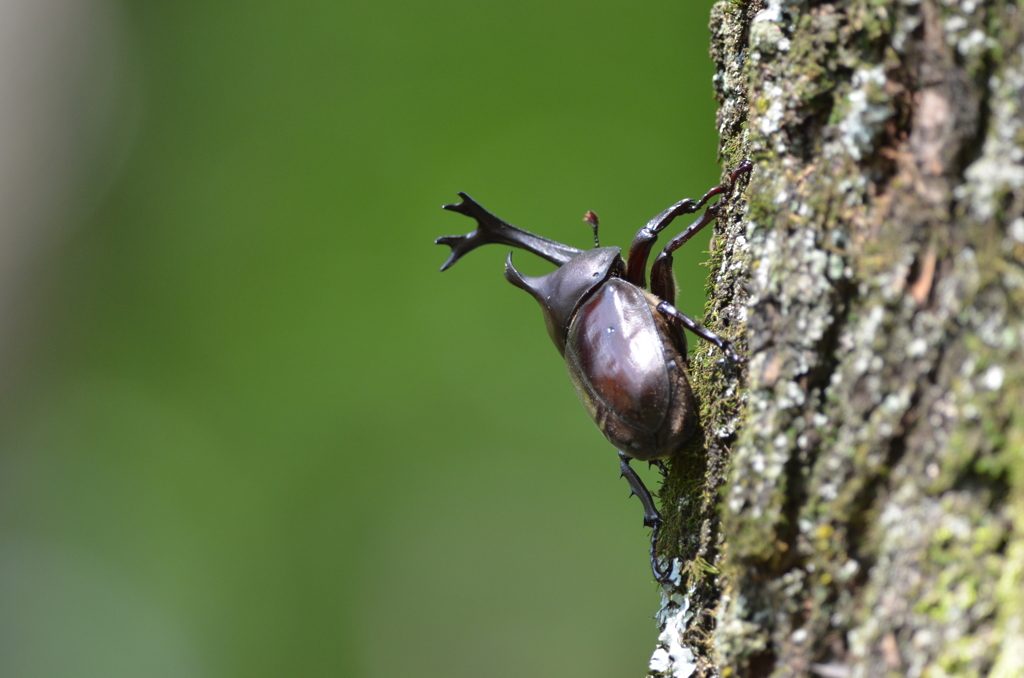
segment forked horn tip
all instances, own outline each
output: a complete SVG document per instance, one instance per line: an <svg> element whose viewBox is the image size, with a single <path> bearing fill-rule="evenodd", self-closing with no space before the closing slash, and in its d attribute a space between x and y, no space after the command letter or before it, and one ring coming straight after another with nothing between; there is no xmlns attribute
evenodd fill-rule
<svg viewBox="0 0 1024 678"><path fill-rule="evenodd" d="M442 205L442 209L459 213L466 214L466 210L477 204L466 192L459 191L458 194L462 200L458 203L451 203Z"/></svg>
<svg viewBox="0 0 1024 678"><path fill-rule="evenodd" d="M452 250L443 265L441 266L440 271L444 271L451 267L462 256L457 247L458 243L463 239L463 236L442 236L434 239L434 244L449 246Z"/></svg>

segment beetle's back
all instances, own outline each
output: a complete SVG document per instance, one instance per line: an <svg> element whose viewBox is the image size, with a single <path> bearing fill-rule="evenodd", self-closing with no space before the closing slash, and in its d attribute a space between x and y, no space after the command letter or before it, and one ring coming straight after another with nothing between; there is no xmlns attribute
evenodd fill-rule
<svg viewBox="0 0 1024 678"><path fill-rule="evenodd" d="M696 409L686 370L685 356L675 342L675 334L655 308L658 300L623 279L611 278L581 306L569 327L565 356L570 377L584 406L612 444L633 458L647 460L670 457L691 436L696 424Z"/></svg>

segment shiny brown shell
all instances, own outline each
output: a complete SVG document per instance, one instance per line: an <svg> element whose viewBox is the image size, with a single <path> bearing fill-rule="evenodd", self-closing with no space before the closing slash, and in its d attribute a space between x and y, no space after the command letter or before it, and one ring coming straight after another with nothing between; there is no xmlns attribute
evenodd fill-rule
<svg viewBox="0 0 1024 678"><path fill-rule="evenodd" d="M696 405L689 384L684 346L679 346L676 333L655 309L660 300L636 286L619 278L610 278L581 305L571 322L566 340L565 358L570 378L583 405L610 442L631 457L640 460L664 459L672 456L692 434L697 424Z"/></svg>

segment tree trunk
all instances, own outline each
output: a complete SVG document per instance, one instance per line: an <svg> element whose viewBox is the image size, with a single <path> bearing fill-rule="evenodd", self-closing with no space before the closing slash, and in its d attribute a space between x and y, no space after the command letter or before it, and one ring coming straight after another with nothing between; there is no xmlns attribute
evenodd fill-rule
<svg viewBox="0 0 1024 678"><path fill-rule="evenodd" d="M1024 104L1024 9L1007 0L849 0L826 4L721 0L711 13L722 158L729 169L748 157L756 164L746 188L717 223L706 323L743 346L750 362L737 370L712 347L700 346L692 367L703 414L704 439L673 462L661 495L666 521L660 548L680 569L677 586L668 586L659 619L664 629L652 661L652 674L676 676L1024 676Z"/></svg>

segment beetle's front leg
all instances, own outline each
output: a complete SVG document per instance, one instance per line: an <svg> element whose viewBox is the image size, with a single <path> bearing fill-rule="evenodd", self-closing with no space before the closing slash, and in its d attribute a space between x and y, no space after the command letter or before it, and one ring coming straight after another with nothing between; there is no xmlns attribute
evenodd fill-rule
<svg viewBox="0 0 1024 678"><path fill-rule="evenodd" d="M659 533L662 522L660 514L656 507L652 496L641 479L631 467L629 462L633 459L621 451L619 451L621 477L625 477L631 489L631 496L636 495L640 500L644 509L644 526L652 528L650 556L652 571L655 578L659 583L665 583L672 571L662 572L659 567L656 551Z"/></svg>
<svg viewBox="0 0 1024 678"><path fill-rule="evenodd" d="M734 349L731 342L722 338L713 332L681 312L669 303L663 301L656 307L658 312L666 318L674 322L721 349L733 363L745 363L747 359L739 355Z"/></svg>
<svg viewBox="0 0 1024 678"><path fill-rule="evenodd" d="M676 284L672 266L673 260L672 253L698 232L717 218L719 205L711 206L693 223L682 232L671 240L661 253L657 256L651 269L651 292L669 304L675 304Z"/></svg>
<svg viewBox="0 0 1024 678"><path fill-rule="evenodd" d="M627 270L624 278L629 282L641 288L646 288L646 267L650 252L658 238L658 234L663 230L678 216L695 212L702 204L689 199L684 199L665 210L649 221L634 237L627 258Z"/></svg>
<svg viewBox="0 0 1024 678"><path fill-rule="evenodd" d="M627 281L642 288L646 288L646 266L650 252L660 232L666 228L677 216L696 212L716 196L724 193L729 196L738 176L751 170L752 164L745 162L730 174L729 183L713 187L698 200L685 199L673 205L656 216L637 232L631 245L627 258L627 271L624 277ZM685 233L689 233L675 247L673 251L695 233L713 220L715 215L704 217L686 229Z"/></svg>
<svg viewBox="0 0 1024 678"><path fill-rule="evenodd" d="M722 204L730 199L738 178L752 169L751 162L744 162L729 174L729 182L712 188L696 204L697 208L716 195L722 195L720 202L709 207L700 218L672 239L654 261L651 271L651 290L655 295L671 304L675 303L676 286L672 268L672 253L677 250L697 233L717 218Z"/></svg>

